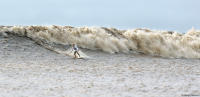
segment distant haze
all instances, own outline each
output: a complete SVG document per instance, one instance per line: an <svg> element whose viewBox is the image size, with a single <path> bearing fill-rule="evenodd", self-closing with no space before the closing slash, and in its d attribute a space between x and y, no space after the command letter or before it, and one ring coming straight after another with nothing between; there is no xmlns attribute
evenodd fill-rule
<svg viewBox="0 0 200 97"><path fill-rule="evenodd" d="M173 30L181 32L185 32L193 27L199 29L200 29L200 0L0 0L0 25L59 25L82 26L100 26L113 27L121 29L143 28L147 28L165 30Z"/></svg>

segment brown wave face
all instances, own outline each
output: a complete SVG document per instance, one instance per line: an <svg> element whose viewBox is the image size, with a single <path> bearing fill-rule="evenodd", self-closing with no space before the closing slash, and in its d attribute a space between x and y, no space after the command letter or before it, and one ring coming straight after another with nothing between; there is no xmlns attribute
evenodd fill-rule
<svg viewBox="0 0 200 97"><path fill-rule="evenodd" d="M113 53L118 52L129 53L132 51L141 52L145 54L165 57L176 58L200 58L200 31L192 29L185 34L181 34L176 32L170 31L160 31L145 29L123 30L119 30L114 28L96 27L82 27L60 26L0 26L0 35L14 34L26 37L28 37L35 41L40 40L44 40L49 42L50 43L55 43L64 45L68 45L74 43L83 48L85 48L93 50L101 50L105 52Z"/></svg>

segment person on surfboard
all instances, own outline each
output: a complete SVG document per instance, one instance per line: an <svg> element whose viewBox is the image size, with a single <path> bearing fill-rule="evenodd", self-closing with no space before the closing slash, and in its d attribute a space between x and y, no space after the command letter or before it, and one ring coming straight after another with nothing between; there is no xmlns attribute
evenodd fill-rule
<svg viewBox="0 0 200 97"><path fill-rule="evenodd" d="M73 43L72 46L72 52L74 49L74 58L78 58L77 55L77 53L80 59L80 55L78 51L79 51L79 49L77 45Z"/></svg>

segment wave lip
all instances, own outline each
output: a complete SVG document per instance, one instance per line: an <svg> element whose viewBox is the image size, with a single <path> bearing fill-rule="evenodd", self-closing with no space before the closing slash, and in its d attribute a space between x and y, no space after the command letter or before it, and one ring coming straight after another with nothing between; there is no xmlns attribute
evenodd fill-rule
<svg viewBox="0 0 200 97"><path fill-rule="evenodd" d="M101 50L105 52L113 53L118 52L129 53L133 51L140 52L150 55L174 58L200 58L200 31L198 30L192 29L186 33L185 34L181 34L176 32L170 31L161 31L146 29L121 30L115 29L116 28L96 27L80 27L62 26L58 26L52 25L54 26L0 26L0 35L7 36L7 34L14 34L26 37L28 37L35 41L41 40L50 43L54 43L58 44L67 45L74 43L78 44L80 47L89 49L94 50Z"/></svg>

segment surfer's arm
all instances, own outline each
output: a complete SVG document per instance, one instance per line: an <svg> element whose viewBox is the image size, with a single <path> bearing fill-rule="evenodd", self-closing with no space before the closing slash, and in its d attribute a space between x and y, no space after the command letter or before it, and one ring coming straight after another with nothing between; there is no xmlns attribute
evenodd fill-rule
<svg viewBox="0 0 200 97"><path fill-rule="evenodd" d="M73 50L73 47L72 50L71 49L70 54Z"/></svg>

